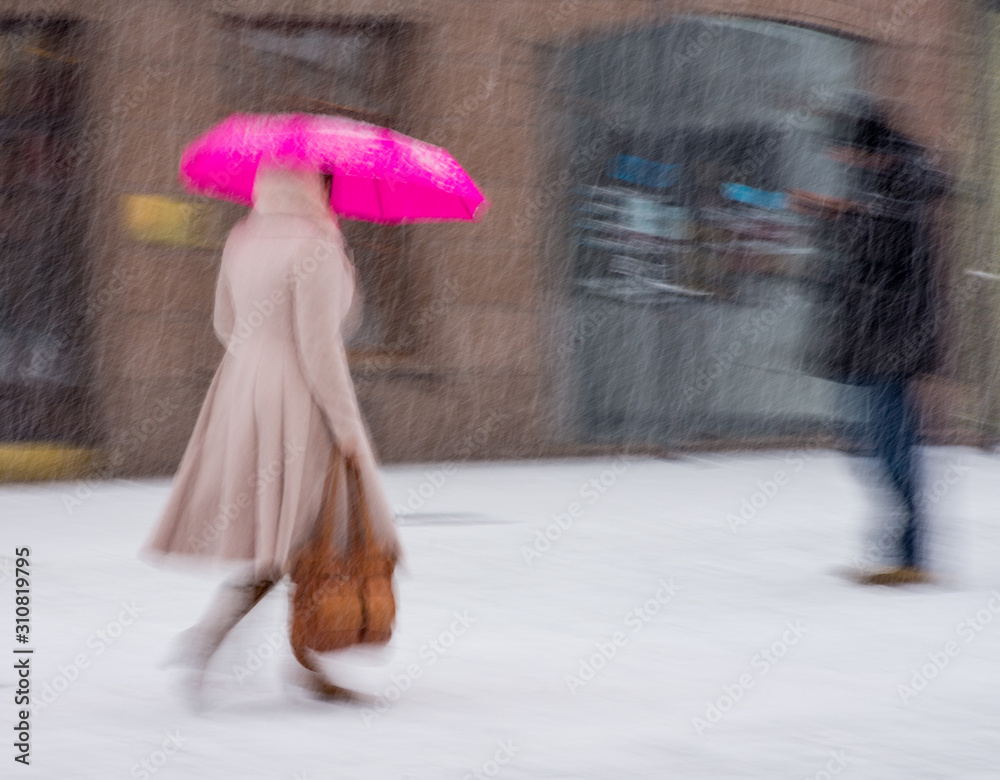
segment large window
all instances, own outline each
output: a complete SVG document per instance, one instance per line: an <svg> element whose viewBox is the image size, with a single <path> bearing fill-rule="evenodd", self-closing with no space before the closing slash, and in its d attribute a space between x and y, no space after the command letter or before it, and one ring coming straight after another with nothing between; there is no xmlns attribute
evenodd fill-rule
<svg viewBox="0 0 1000 780"><path fill-rule="evenodd" d="M220 64L223 73L221 102L227 110L250 112L301 112L337 114L399 129L401 111L401 82L407 30L399 24L383 21L320 24L267 18L226 20ZM365 302L363 325L349 346L356 352L404 351L410 347L406 291L408 279L406 229L359 222L343 222L345 236L352 249Z"/></svg>
<svg viewBox="0 0 1000 780"><path fill-rule="evenodd" d="M829 128L828 109L842 92L858 83L860 45L854 41L791 25L747 19L687 17L663 27L600 38L564 52L562 105L572 186L567 224L569 334L561 336L575 430L587 440L664 442L799 432L830 421L836 389L800 371L807 344L812 270L822 259L808 221L787 210L785 193L794 187L837 194L844 176L822 152Z"/></svg>
<svg viewBox="0 0 1000 780"><path fill-rule="evenodd" d="M80 112L83 72L78 53L79 30L70 23L42 23L0 22L0 440L86 440L88 433L89 376L84 238L85 234L83 172L79 170Z"/></svg>

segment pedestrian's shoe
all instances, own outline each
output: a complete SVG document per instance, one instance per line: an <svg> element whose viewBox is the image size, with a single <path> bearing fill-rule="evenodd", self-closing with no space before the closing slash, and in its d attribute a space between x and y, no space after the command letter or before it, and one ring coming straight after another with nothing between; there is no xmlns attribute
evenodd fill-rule
<svg viewBox="0 0 1000 780"><path fill-rule="evenodd" d="M857 575L856 581L860 584L865 585L894 586L916 584L929 584L934 582L934 578L925 570L910 566L901 566L877 572Z"/></svg>
<svg viewBox="0 0 1000 780"><path fill-rule="evenodd" d="M315 658L310 658L310 667L298 666L289 679L296 686L309 694L313 698L329 702L341 702L370 705L374 705L374 698L338 685L330 681L326 674L319 670Z"/></svg>
<svg viewBox="0 0 1000 780"><path fill-rule="evenodd" d="M324 701L333 702L337 701L351 703L372 705L374 702L373 698L352 690L336 685L321 675L313 673L307 673L301 683L303 688L309 692L313 697Z"/></svg>
<svg viewBox="0 0 1000 780"><path fill-rule="evenodd" d="M370 697L332 683L323 671L317 654L307 648L293 645L293 654L300 665L296 675L296 683L314 697L326 701L339 701L372 705L375 701Z"/></svg>

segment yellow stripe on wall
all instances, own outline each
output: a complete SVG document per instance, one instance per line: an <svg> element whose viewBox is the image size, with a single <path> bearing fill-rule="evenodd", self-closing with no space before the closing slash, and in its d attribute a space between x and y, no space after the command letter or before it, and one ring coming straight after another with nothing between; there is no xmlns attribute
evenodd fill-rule
<svg viewBox="0 0 1000 780"><path fill-rule="evenodd" d="M48 443L26 443L0 443L0 482L15 482L76 479L90 475L94 472L102 454L101 450Z"/></svg>

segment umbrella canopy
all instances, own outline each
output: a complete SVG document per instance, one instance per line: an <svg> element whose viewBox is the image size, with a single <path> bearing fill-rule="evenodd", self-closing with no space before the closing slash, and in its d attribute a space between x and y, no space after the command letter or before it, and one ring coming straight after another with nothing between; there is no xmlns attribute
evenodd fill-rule
<svg viewBox="0 0 1000 780"><path fill-rule="evenodd" d="M386 128L337 116L303 114L256 115L234 114L208 130L183 150L179 177L188 190L250 206L255 173L261 164L310 168L332 175L331 208L344 218L387 224L427 221L473 220L489 205L471 178L446 150L417 140Z"/></svg>

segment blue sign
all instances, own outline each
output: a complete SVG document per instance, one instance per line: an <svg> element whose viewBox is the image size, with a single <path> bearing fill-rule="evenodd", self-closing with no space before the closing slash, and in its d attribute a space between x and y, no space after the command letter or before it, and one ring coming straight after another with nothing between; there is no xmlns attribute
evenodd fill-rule
<svg viewBox="0 0 1000 780"><path fill-rule="evenodd" d="M778 210L787 208L787 197L785 193L762 190L745 185L729 182L720 184L721 194L727 199L742 203L767 209Z"/></svg>
<svg viewBox="0 0 1000 780"><path fill-rule="evenodd" d="M609 169L609 175L617 179L648 187L663 189L671 186L676 183L679 175L678 165L661 163L636 156L624 154L620 154L610 160Z"/></svg>

